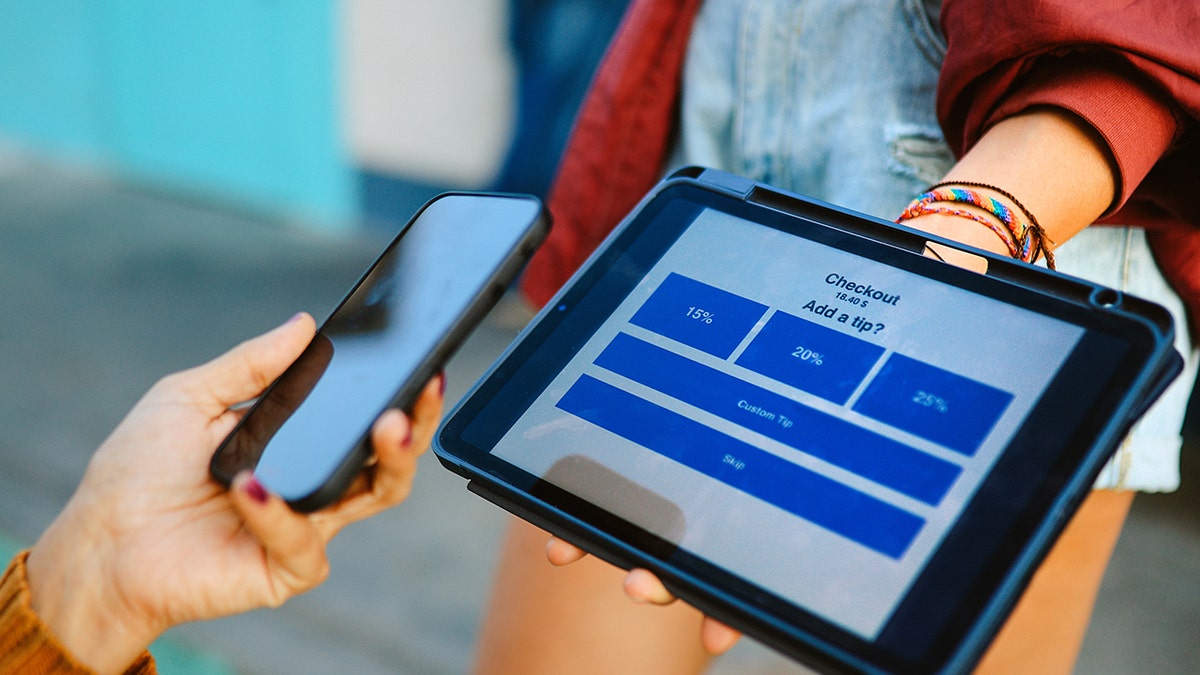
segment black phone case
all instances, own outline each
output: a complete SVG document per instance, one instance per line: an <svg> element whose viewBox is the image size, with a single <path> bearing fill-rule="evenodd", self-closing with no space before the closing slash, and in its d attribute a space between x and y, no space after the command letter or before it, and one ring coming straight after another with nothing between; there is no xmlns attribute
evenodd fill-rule
<svg viewBox="0 0 1200 675"><path fill-rule="evenodd" d="M329 316L333 317L368 278L387 252L401 240L410 227L431 204L447 196L464 195L515 197L539 202L539 216L496 272L487 282L484 290L462 312L435 349L426 355L407 382L398 383L398 389L389 405L410 412L425 383L439 372L499 300L546 237L550 227L549 213L535 196L491 192L452 191L437 195L421 206L346 294ZM369 428L353 449L343 459L321 487L304 497L288 501L290 508L301 513L315 512L340 498L371 455ZM234 477L218 470L217 459L215 454L209 468L214 478L227 487ZM318 337L328 323L327 319L318 330Z"/></svg>
<svg viewBox="0 0 1200 675"><path fill-rule="evenodd" d="M683 182L785 213L814 218L814 212L823 224L918 254L930 241L987 258L988 276L1079 306L1101 307L1127 316L1152 329L1157 341L1154 358L1146 364L1141 376L1124 398L1119 411L1096 434L1094 444L1067 487L1059 493L1041 523L966 636L936 673L967 672L980 658L1049 549L1087 495L1098 474L1130 428L1179 373L1184 361L1173 346L1173 319L1161 306L1093 283L1006 258L893 223L866 216L721 171L692 166L673 173L652 190L568 282L492 367L494 371L622 230L660 191ZM621 568L643 567L656 573L672 593L707 614L758 639L778 651L823 672L887 673L875 664L820 637L783 626L755 607L752 600L737 598L585 522L559 510L491 473L477 468L442 445L445 426L493 372L489 370L448 416L435 439L434 451L444 466L468 479L467 489L517 516Z"/></svg>

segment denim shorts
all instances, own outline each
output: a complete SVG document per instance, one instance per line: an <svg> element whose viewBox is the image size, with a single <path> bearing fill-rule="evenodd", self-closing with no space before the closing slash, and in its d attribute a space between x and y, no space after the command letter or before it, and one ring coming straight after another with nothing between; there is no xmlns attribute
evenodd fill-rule
<svg viewBox="0 0 1200 675"><path fill-rule="evenodd" d="M955 162L936 120L935 101L938 74L946 49L936 21L941 2L922 0L705 0L694 25L685 66L679 135L671 166L695 164L718 168L890 220L929 184L937 182ZM1196 371L1196 353L1190 346L1183 305L1159 272L1140 229L1097 225L1086 230L1057 249L1059 270L1157 301L1172 310L1179 332L1177 347L1188 357L1186 371L1136 427L1098 479L1097 487L1158 491L1175 490L1179 481L1180 430Z"/></svg>

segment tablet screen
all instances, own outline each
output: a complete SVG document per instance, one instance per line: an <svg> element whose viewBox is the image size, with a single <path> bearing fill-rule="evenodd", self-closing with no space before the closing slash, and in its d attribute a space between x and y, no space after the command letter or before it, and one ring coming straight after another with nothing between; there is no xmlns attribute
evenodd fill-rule
<svg viewBox="0 0 1200 675"><path fill-rule="evenodd" d="M494 447L494 454L869 639L874 638L1081 335L1083 329L712 209L704 209ZM1019 343L1025 358L1017 369L1005 357ZM628 501L631 482L647 499Z"/></svg>
<svg viewBox="0 0 1200 675"><path fill-rule="evenodd" d="M1071 479L1138 371L1148 347L1106 326L1105 313L933 260L854 231L858 216L817 205L786 213L765 205L676 184L646 203L578 274L450 417L439 437L439 455L471 468L466 474L519 495L518 505L553 522L561 515L699 580L695 583L756 614L785 643L811 634L846 651L904 669L945 659L976 619L1058 492Z"/></svg>

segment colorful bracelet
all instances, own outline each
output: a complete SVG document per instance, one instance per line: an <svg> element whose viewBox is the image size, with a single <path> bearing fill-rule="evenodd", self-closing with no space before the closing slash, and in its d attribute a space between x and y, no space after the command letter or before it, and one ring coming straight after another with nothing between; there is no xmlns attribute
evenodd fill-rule
<svg viewBox="0 0 1200 675"><path fill-rule="evenodd" d="M918 202L911 203L897 220L899 222L922 215L936 214L949 215L969 219L979 223L991 229L1004 243L1008 250L1010 257L1019 258L1020 251L1010 231L1003 226L981 215L968 211L947 206L938 206L932 202Z"/></svg>
<svg viewBox="0 0 1200 675"><path fill-rule="evenodd" d="M990 190L1004 197L1014 205L1025 217L1028 223L1023 249L1028 249L1027 256L1031 262L1035 262L1041 257L1045 257L1048 268L1055 269L1055 261L1052 249L1054 244L1031 211L1013 194L997 186L985 183L968 181L946 181L929 187L928 190L957 186Z"/></svg>
<svg viewBox="0 0 1200 675"><path fill-rule="evenodd" d="M1012 257L1031 263L1044 256L1050 269L1054 269L1054 258L1046 244L1048 240L1043 230L1029 211L1014 197L1002 190L985 184L954 182L937 184L913 200L896 221L899 222L922 215L937 213L967 218L985 225L1003 240ZM998 200L974 190L963 187L948 187L952 185L965 185L993 190L1012 201L1026 218L1028 223L1018 218L1008 206ZM960 203L972 205L989 213L999 220L999 224L981 215L960 209L932 206L939 203Z"/></svg>

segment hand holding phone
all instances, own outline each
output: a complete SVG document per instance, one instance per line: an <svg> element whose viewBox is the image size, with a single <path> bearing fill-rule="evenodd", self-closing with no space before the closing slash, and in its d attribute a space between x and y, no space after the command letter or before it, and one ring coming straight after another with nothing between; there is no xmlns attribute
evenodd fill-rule
<svg viewBox="0 0 1200 675"><path fill-rule="evenodd" d="M251 469L268 489L282 496L298 512L314 511L337 500L370 455L367 439L372 422L390 406L408 410L426 381L435 374L490 309L545 236L549 221L538 199L527 196L450 192L427 203L394 239L320 329L307 349L250 409L213 456L209 471L226 486L240 470Z"/></svg>

